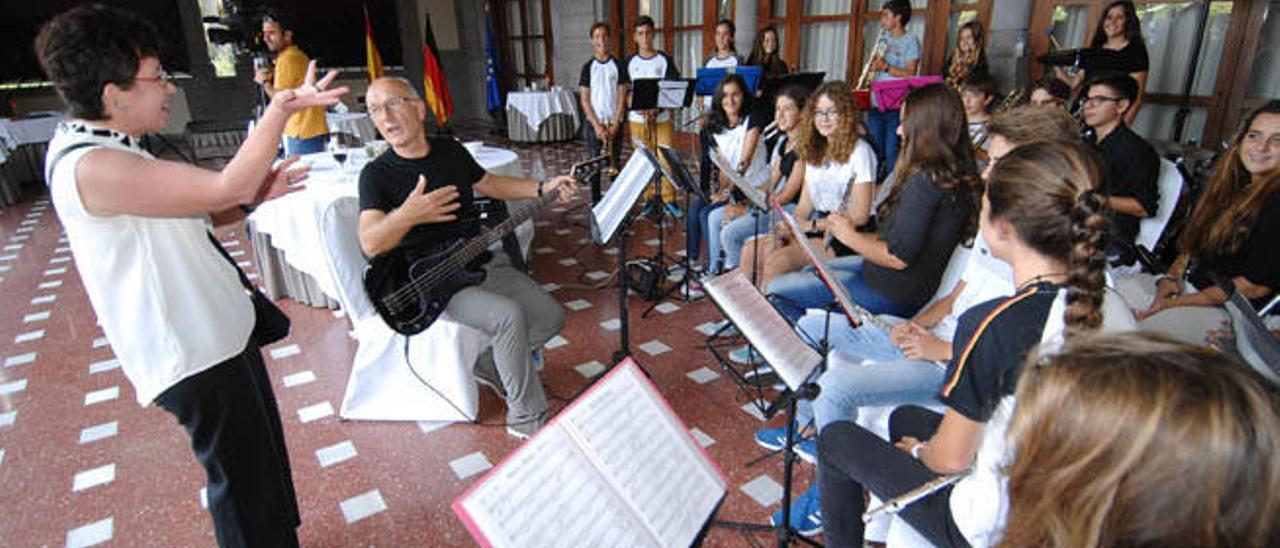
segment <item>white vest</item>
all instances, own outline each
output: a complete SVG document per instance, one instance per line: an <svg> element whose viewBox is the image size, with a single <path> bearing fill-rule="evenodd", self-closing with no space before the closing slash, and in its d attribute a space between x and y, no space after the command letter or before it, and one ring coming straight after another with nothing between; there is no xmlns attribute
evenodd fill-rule
<svg viewBox="0 0 1280 548"><path fill-rule="evenodd" d="M148 217L131 215L95 216L84 209L75 175L78 161L93 148L112 148L151 158L147 152L132 145L123 135L76 121L61 124L49 147L47 159L56 159L60 150L74 143L89 142L98 146L80 148L66 154L54 167L50 183L52 201L63 225L89 301L125 374L134 387L139 404L146 406L165 390L183 380L244 351L254 324L254 308L232 265L214 249L207 236L208 220L204 215L187 217Z"/></svg>

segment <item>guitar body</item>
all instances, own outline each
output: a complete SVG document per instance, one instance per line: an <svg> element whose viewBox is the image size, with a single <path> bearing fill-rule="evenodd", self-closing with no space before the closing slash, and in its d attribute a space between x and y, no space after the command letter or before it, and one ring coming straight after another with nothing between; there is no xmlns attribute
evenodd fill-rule
<svg viewBox="0 0 1280 548"><path fill-rule="evenodd" d="M465 288L482 283L487 275L481 266L487 256L467 264L460 264L455 257L456 252L468 242L459 240L445 250L412 260L404 249L396 248L372 258L365 271L363 280L365 289L377 312L394 331L406 335L414 335L427 329L444 311L453 295Z"/></svg>

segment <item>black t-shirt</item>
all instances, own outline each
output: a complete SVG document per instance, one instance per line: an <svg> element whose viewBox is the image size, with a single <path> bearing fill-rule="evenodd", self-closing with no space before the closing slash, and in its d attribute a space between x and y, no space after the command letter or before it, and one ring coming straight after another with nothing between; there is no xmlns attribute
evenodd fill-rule
<svg viewBox="0 0 1280 548"><path fill-rule="evenodd" d="M1095 66L1090 68L1090 75L1106 72L1116 72L1128 74L1149 71L1149 57L1147 49L1143 43L1131 40L1125 47L1117 51L1116 60L1099 63Z"/></svg>
<svg viewBox="0 0 1280 548"><path fill-rule="evenodd" d="M916 310L932 297L955 247L960 241L969 213L968 208L958 197L953 189L943 189L936 186L925 172L919 171L909 177L888 214L878 221L878 238L886 243L890 252L908 265L904 270L896 270L880 266L868 261L862 266L862 279L873 289L890 300Z"/></svg>
<svg viewBox="0 0 1280 548"><path fill-rule="evenodd" d="M1266 200L1252 230L1235 252L1227 255L1211 255L1197 256L1187 280L1200 290L1215 285L1209 273L1214 273L1226 279L1243 276L1252 283L1268 287L1274 292L1280 288L1280 257L1276 242L1280 240L1280 193L1276 193ZM1261 306L1270 296L1253 300L1254 306Z"/></svg>
<svg viewBox="0 0 1280 548"><path fill-rule="evenodd" d="M996 299L971 307L960 316L953 341L953 355L941 393L942 403L975 422L987 422L1003 397L1014 393L1026 356L1040 343L1048 316L1060 286L1042 282L1022 290L1015 295Z"/></svg>
<svg viewBox="0 0 1280 548"><path fill-rule="evenodd" d="M1121 124L1096 145L1107 168L1107 181L1103 189L1110 196L1135 198L1152 216L1157 213L1159 194L1158 190L1159 156L1151 145L1125 125ZM1111 234L1114 241L1132 244L1138 234L1140 218L1112 211L1111 217Z"/></svg>
<svg viewBox="0 0 1280 548"><path fill-rule="evenodd" d="M373 209L385 212L391 212L405 201L416 186L419 175L425 175L427 182L426 192L450 185L457 186L459 207L457 220L446 223L421 224L410 230L399 244L426 253L436 252L460 239L473 237L479 233L478 214L474 212L473 204L474 200L473 185L482 179L486 172L460 143L451 138L429 138L430 149L426 157L413 159L400 157L392 148L364 166L359 178L359 197L361 210Z"/></svg>

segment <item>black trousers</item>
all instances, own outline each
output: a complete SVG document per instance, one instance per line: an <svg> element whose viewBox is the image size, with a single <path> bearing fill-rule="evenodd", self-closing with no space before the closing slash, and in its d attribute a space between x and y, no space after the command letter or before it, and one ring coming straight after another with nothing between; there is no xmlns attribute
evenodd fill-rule
<svg viewBox="0 0 1280 548"><path fill-rule="evenodd" d="M300 521L281 421L272 388L258 346L251 341L242 353L174 385L157 397L156 403L175 416L188 433L194 454L206 470L208 503L219 547L281 547L298 546L296 531Z"/></svg>
<svg viewBox="0 0 1280 548"><path fill-rule="evenodd" d="M594 127L586 120L583 125L583 133L586 143L588 158L592 158L601 154L606 144L595 135ZM619 132L610 139L611 167L620 168L619 164L621 157L622 127ZM597 173L591 177L589 182L593 204L598 203L602 197L601 180L601 175Z"/></svg>
<svg viewBox="0 0 1280 548"><path fill-rule="evenodd" d="M819 480L821 487L821 507L826 545L830 547L862 547L865 528L861 515L867 510L863 492L864 486L883 500L901 495L939 476L905 452L871 432L849 421L837 421L824 428L819 437ZM903 519L937 547L968 547L968 543L956 526L950 512L948 487L910 505L900 513ZM894 411L890 420L890 438L896 440L907 435L923 440L931 437L941 422L943 416L918 406L903 406Z"/></svg>

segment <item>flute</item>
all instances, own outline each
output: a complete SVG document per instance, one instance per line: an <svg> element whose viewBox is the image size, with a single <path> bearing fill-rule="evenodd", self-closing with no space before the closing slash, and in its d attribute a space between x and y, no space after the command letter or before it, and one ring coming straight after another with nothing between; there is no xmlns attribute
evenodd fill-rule
<svg viewBox="0 0 1280 548"><path fill-rule="evenodd" d="M963 472L958 474L947 476L941 476L886 502L880 506L863 514L862 518L865 524L882 515L894 515L908 506L940 490L957 482L967 476L969 472Z"/></svg>

